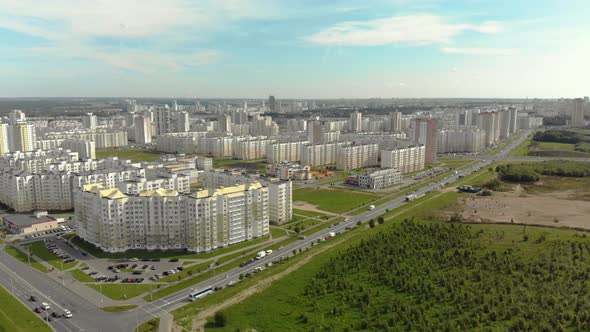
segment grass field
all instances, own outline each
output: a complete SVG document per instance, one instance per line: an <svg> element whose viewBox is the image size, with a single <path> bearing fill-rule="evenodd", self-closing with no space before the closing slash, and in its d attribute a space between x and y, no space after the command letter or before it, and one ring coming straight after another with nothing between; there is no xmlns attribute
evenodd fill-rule
<svg viewBox="0 0 590 332"><path fill-rule="evenodd" d="M250 170L255 170L259 172L264 173L265 172L266 160L240 160L224 158L213 158L213 168L238 168L242 169L242 168Z"/></svg>
<svg viewBox="0 0 590 332"><path fill-rule="evenodd" d="M321 221L314 219L302 219L297 221L282 225L280 226L282 227L294 231L296 227L298 227L303 230L307 229L320 223Z"/></svg>
<svg viewBox="0 0 590 332"><path fill-rule="evenodd" d="M62 264L63 260L57 256L52 252L48 249L46 247L43 241L37 241L22 245L29 248L31 254L36 256L40 258L53 266L57 269L62 270ZM63 270L67 270L72 268L76 266L79 262L73 262L69 263L63 263Z"/></svg>
<svg viewBox="0 0 590 332"><path fill-rule="evenodd" d="M367 204L379 198L377 195L337 189L323 189L301 188L299 189L293 190L293 201L301 201L309 203L318 207L318 209L335 213L343 213Z"/></svg>
<svg viewBox="0 0 590 332"><path fill-rule="evenodd" d="M292 331L331 330L358 330L357 324L371 314L387 318L391 316L384 312L367 311L361 312L365 307L360 307L360 297L349 298L335 298L329 295L308 298L308 302L302 302L309 290L313 290L313 280L319 277L323 268L347 249L357 246L377 235L399 226L404 218L427 218L435 214L438 209L443 209L456 202L459 193L449 192L432 199L416 200L406 206L414 206L392 220L367 231L363 234L312 259L307 264L284 278L273 283L270 287L223 311L228 319L228 324L222 329L208 327L208 331L230 331L255 329L261 331L287 330ZM588 246L588 240L580 232L536 227L526 227L510 225L485 225L470 225L482 246L476 245L482 256L494 253L515 253L514 258L526 262L533 257L542 257L549 254L553 243L564 241L583 242ZM382 303L413 303L414 296L421 296L418 289L411 293L397 293L366 281L365 275L356 274L346 274L346 281L340 289L346 290L350 284L371 289L371 305L378 305ZM434 316L434 321L446 321L444 314L449 302L443 300L431 307L434 315L440 312L443 316ZM195 308L190 305L173 312L178 321L190 315ZM463 181L467 183L485 180L492 173L485 170ZM519 323L517 314L496 327L505 331L513 324ZM199 309L209 304L205 301L219 301L214 295L199 302ZM351 308L343 314L339 310L332 312L333 308ZM427 301L433 301L435 294L428 292ZM494 319L493 316L482 315L482 319ZM479 325L494 330L493 325ZM523 234L527 235L528 241L523 241ZM406 313L401 316L412 317ZM335 284L340 281L334 281L329 284ZM448 265L449 270L454 265ZM392 324L398 324L395 319ZM458 311L470 310L466 308Z"/></svg>
<svg viewBox="0 0 590 332"><path fill-rule="evenodd" d="M466 158L438 158L437 161L440 162L442 167L453 168L459 168L468 164L474 161Z"/></svg>
<svg viewBox="0 0 590 332"><path fill-rule="evenodd" d="M52 330L39 316L12 296L7 290L0 286L0 331L5 332L51 332Z"/></svg>
<svg viewBox="0 0 590 332"><path fill-rule="evenodd" d="M305 216L319 218L323 218L325 219L330 217L328 215L313 211L304 210L300 209L293 209L293 214L296 215L294 214Z"/></svg>
<svg viewBox="0 0 590 332"><path fill-rule="evenodd" d="M121 300L130 299L137 296L150 291L153 287L154 291L158 286L154 284L86 284L100 293L102 287L102 294L114 300Z"/></svg>
<svg viewBox="0 0 590 332"><path fill-rule="evenodd" d="M108 253L103 251L92 244L87 242L76 236L70 241L97 258L109 258L113 259L130 258L158 258L167 259L171 258L188 259L206 259L251 246L270 240L268 235L256 239L235 244L223 248L219 248L205 253L186 253L179 251L159 251L137 250L131 250L121 253Z"/></svg>
<svg viewBox="0 0 590 332"><path fill-rule="evenodd" d="M284 231L286 230L274 226L270 226L270 232L272 236L273 239L279 238L287 235L287 231Z"/></svg>
<svg viewBox="0 0 590 332"><path fill-rule="evenodd" d="M75 269L70 271L71 275L77 280L81 282L95 282L95 279L88 275L83 271L79 269Z"/></svg>
<svg viewBox="0 0 590 332"><path fill-rule="evenodd" d="M111 148L98 151L96 151L96 157L98 158L117 157L121 159L129 159L135 162L148 161L156 161L160 159L161 153L148 152L141 150L122 149L116 148Z"/></svg>
<svg viewBox="0 0 590 332"><path fill-rule="evenodd" d="M102 308L103 311L110 312L120 312L132 310L138 307L136 306L138 305L123 305L119 306L107 306Z"/></svg>
<svg viewBox="0 0 590 332"><path fill-rule="evenodd" d="M28 265L29 260L27 255L26 253L21 251L15 247L5 247L4 251L9 254L22 263ZM48 272L48 270L44 265L37 261L33 258L30 259L31 265L34 269L35 268L40 271L46 273Z"/></svg>
<svg viewBox="0 0 590 332"><path fill-rule="evenodd" d="M508 155L517 157L522 156L528 156L529 150L529 146L530 146L532 142L532 138L534 134L534 132L533 132L528 135L528 136L523 142L514 149L510 151Z"/></svg>
<svg viewBox="0 0 590 332"><path fill-rule="evenodd" d="M160 322L160 318L157 317L143 323L137 328L136 328L134 332L157 332L159 328Z"/></svg>

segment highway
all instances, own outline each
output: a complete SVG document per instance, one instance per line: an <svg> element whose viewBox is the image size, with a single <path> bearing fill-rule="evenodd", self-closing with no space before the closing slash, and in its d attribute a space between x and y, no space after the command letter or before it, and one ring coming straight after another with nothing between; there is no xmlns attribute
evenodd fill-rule
<svg viewBox="0 0 590 332"><path fill-rule="evenodd" d="M221 286L225 287L229 281L238 282L240 274L250 272L258 267L262 267L281 256L292 256L292 251L310 247L312 243L324 238L331 232L345 232L347 227L355 227L358 221L365 222L406 204L405 197L399 197L360 214L349 218L335 226L321 230L305 238L284 246L281 250L273 253L242 268L238 267L196 285L190 289L186 289L156 301L152 302L132 311L117 313L108 313L101 310L57 282L38 271L17 261L11 256L1 250L0 257L0 283L20 300L32 309L41 302L47 302L59 312L66 308L72 311L73 317L69 319L62 318L50 323L55 331L123 331L132 331L137 325L161 314L175 309L188 303L188 294L195 290L200 290L211 287ZM460 176L468 175L499 160L506 160L507 153L527 138L529 132L525 132L520 138L516 140L495 156L481 159L477 164L457 174L453 174L444 179L429 184L413 192L418 197L440 188L448 183L458 180ZM32 295L37 296L38 300L35 304L27 300Z"/></svg>

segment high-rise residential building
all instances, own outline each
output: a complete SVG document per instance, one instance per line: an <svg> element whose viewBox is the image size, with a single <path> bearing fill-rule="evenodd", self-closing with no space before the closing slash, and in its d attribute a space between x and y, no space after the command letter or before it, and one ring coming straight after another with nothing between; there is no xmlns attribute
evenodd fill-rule
<svg viewBox="0 0 590 332"><path fill-rule="evenodd" d="M349 124L349 128L351 132L362 132L362 124L363 120L362 113L359 112L355 110L350 116Z"/></svg>
<svg viewBox="0 0 590 332"><path fill-rule="evenodd" d="M519 129L518 122L518 111L516 107L510 107L508 108L510 115L510 133L514 133Z"/></svg>
<svg viewBox="0 0 590 332"><path fill-rule="evenodd" d="M21 110L12 110L9 114L9 124L11 125L15 125L17 124L26 122L26 118L25 113Z"/></svg>
<svg viewBox="0 0 590 332"><path fill-rule="evenodd" d="M117 189L105 189L99 186L85 186L83 191L77 196L75 202L76 219L78 223L78 235L87 241L108 252L121 252L131 249L146 249L150 250L183 249L195 252L203 252L263 236L269 234L269 196L268 189L257 182L218 189L205 189L190 195L183 195L174 190L161 189L143 191L137 194L126 194Z"/></svg>
<svg viewBox="0 0 590 332"><path fill-rule="evenodd" d="M482 112L477 115L477 127L485 131L485 138L484 143L486 147L493 146L499 142L500 134L499 117L497 111L493 111L489 112Z"/></svg>
<svg viewBox="0 0 590 332"><path fill-rule="evenodd" d="M135 139L136 143L143 144L152 143L152 124L151 117L150 113L144 113L134 117L134 123Z"/></svg>
<svg viewBox="0 0 590 332"><path fill-rule="evenodd" d="M269 98L268 105L270 112L276 112L277 110L276 106L276 102L275 97L271 95Z"/></svg>
<svg viewBox="0 0 590 332"><path fill-rule="evenodd" d="M97 126L97 117L91 113L87 113L87 114L82 116L82 124L84 128L91 129L95 129Z"/></svg>
<svg viewBox="0 0 590 332"><path fill-rule="evenodd" d="M378 144L343 144L338 146L336 152L336 168L342 170L350 170L363 168L378 165L379 152L379 148Z"/></svg>
<svg viewBox="0 0 590 332"><path fill-rule="evenodd" d="M302 144L306 142L300 141L294 141L292 142L272 142L268 143L266 149L267 149L266 153L267 163L269 164L280 163L286 161L288 162L299 161L301 158L300 152Z"/></svg>
<svg viewBox="0 0 590 332"><path fill-rule="evenodd" d="M470 127L472 128L458 127L462 129L442 129L437 132L437 153L476 153L484 149L486 132L478 128Z"/></svg>
<svg viewBox="0 0 590 332"><path fill-rule="evenodd" d="M231 133L232 131L232 119L231 115L227 114L219 116L218 120L219 126L219 131L222 132L227 133Z"/></svg>
<svg viewBox="0 0 590 332"><path fill-rule="evenodd" d="M17 124L8 126L8 145L10 151L21 151L25 152L34 150L36 147L36 134L35 129L33 125L22 122Z"/></svg>
<svg viewBox="0 0 590 332"><path fill-rule="evenodd" d="M571 103L570 118L571 116L570 126L577 127L581 127L585 125L584 114L584 100L581 98L575 98Z"/></svg>
<svg viewBox="0 0 590 332"><path fill-rule="evenodd" d="M498 113L499 133L499 137L500 139L504 139L509 137L511 133L510 130L511 118L510 111L507 109L502 109L497 111Z"/></svg>
<svg viewBox="0 0 590 332"><path fill-rule="evenodd" d="M190 121L188 112L184 111L178 111L180 112L176 112L175 116L176 118L176 124L174 130L174 132L189 132L190 130Z"/></svg>
<svg viewBox="0 0 590 332"><path fill-rule="evenodd" d="M337 147L342 144L334 142L335 143L311 144L305 144L301 146L301 164L303 165L318 166L332 164L336 162L336 153Z"/></svg>
<svg viewBox="0 0 590 332"><path fill-rule="evenodd" d="M424 145L426 150L425 153L425 163L429 164L433 163L436 159L437 153L437 120L432 118L419 118L414 120L413 131L412 137L415 143Z"/></svg>
<svg viewBox="0 0 590 332"><path fill-rule="evenodd" d="M160 135L168 133L173 132L171 115L171 111L167 105L159 105L153 107L153 116L154 124L156 132L155 135Z"/></svg>
<svg viewBox="0 0 590 332"><path fill-rule="evenodd" d="M402 113L400 112L390 112L389 115L390 127L390 131L401 131L401 117Z"/></svg>
<svg viewBox="0 0 590 332"><path fill-rule="evenodd" d="M61 147L72 151L73 152L77 152L80 159L96 159L95 146L95 142L86 140L76 139L67 139L62 141Z"/></svg>
<svg viewBox="0 0 590 332"><path fill-rule="evenodd" d="M412 146L404 148L400 148L391 150L381 150L381 168L393 168L398 170L402 173L410 173L422 170L425 166L425 154L426 150L424 145L417 146Z"/></svg>
<svg viewBox="0 0 590 332"><path fill-rule="evenodd" d="M10 151L9 146L9 142L8 135L9 127L8 125L4 123L0 123L0 157L5 156L3 155L7 153Z"/></svg>
<svg viewBox="0 0 590 332"><path fill-rule="evenodd" d="M307 127L308 141L312 144L320 144L322 141L322 126L321 121L317 120L309 120L307 123Z"/></svg>
<svg viewBox="0 0 590 332"><path fill-rule="evenodd" d="M269 194L269 221L280 225L291 221L292 215L292 185L291 181L284 181L277 179L271 179L270 181L263 183L267 186Z"/></svg>
<svg viewBox="0 0 590 332"><path fill-rule="evenodd" d="M235 156L240 159L245 160L253 160L266 158L267 145L272 141L266 138L254 137L245 139L240 140L235 143Z"/></svg>

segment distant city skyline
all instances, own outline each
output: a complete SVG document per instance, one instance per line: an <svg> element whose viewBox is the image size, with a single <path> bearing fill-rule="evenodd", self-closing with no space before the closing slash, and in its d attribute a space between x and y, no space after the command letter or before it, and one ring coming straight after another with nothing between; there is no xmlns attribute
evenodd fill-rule
<svg viewBox="0 0 590 332"><path fill-rule="evenodd" d="M541 0L508 1L380 0L371 1L337 0L326 2L306 0L296 1L262 0L225 1L155 0L106 0L90 3L75 1L0 0L0 97L109 97L246 98L267 99L270 94L278 99L399 98L572 98L589 95L590 57L590 4L582 0L567 1Z"/></svg>

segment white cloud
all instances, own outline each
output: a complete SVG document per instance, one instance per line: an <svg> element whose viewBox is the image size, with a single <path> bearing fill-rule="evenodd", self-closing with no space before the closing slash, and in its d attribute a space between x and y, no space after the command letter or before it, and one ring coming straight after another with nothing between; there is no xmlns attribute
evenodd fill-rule
<svg viewBox="0 0 590 332"><path fill-rule="evenodd" d="M446 47L441 49L444 53L453 54L476 55L485 55L504 56L515 55L519 54L519 51L514 49L492 48L456 48Z"/></svg>
<svg viewBox="0 0 590 332"><path fill-rule="evenodd" d="M306 41L314 44L327 45L370 46L377 46L398 43L416 45L426 45L446 43L450 42L451 38L465 31L473 31L486 34L498 33L502 30L498 23L493 21L487 22L480 25L458 24L448 23L441 17L433 15L414 15L412 16L401 16L365 21L355 21L339 23L329 28L307 37Z"/></svg>
<svg viewBox="0 0 590 332"><path fill-rule="evenodd" d="M173 70L185 66L191 66L213 62L222 53L212 50L201 50L196 48L180 55L166 51L179 45L186 45L186 36L192 36L193 41L209 30L226 28L236 20L252 17L271 17L276 9L269 0L228 0L224 1L210 0L191 1L187 0L95 0L91 1L65 0L42 1L38 0L0 0L0 27L12 31L42 38L50 42L51 47L31 48L32 52L42 52L48 56L66 58L87 58L97 60L115 67L146 73L161 69ZM153 51L148 49L140 50L126 47L127 42L136 40L149 45ZM119 44L117 48L97 42L102 38Z"/></svg>

